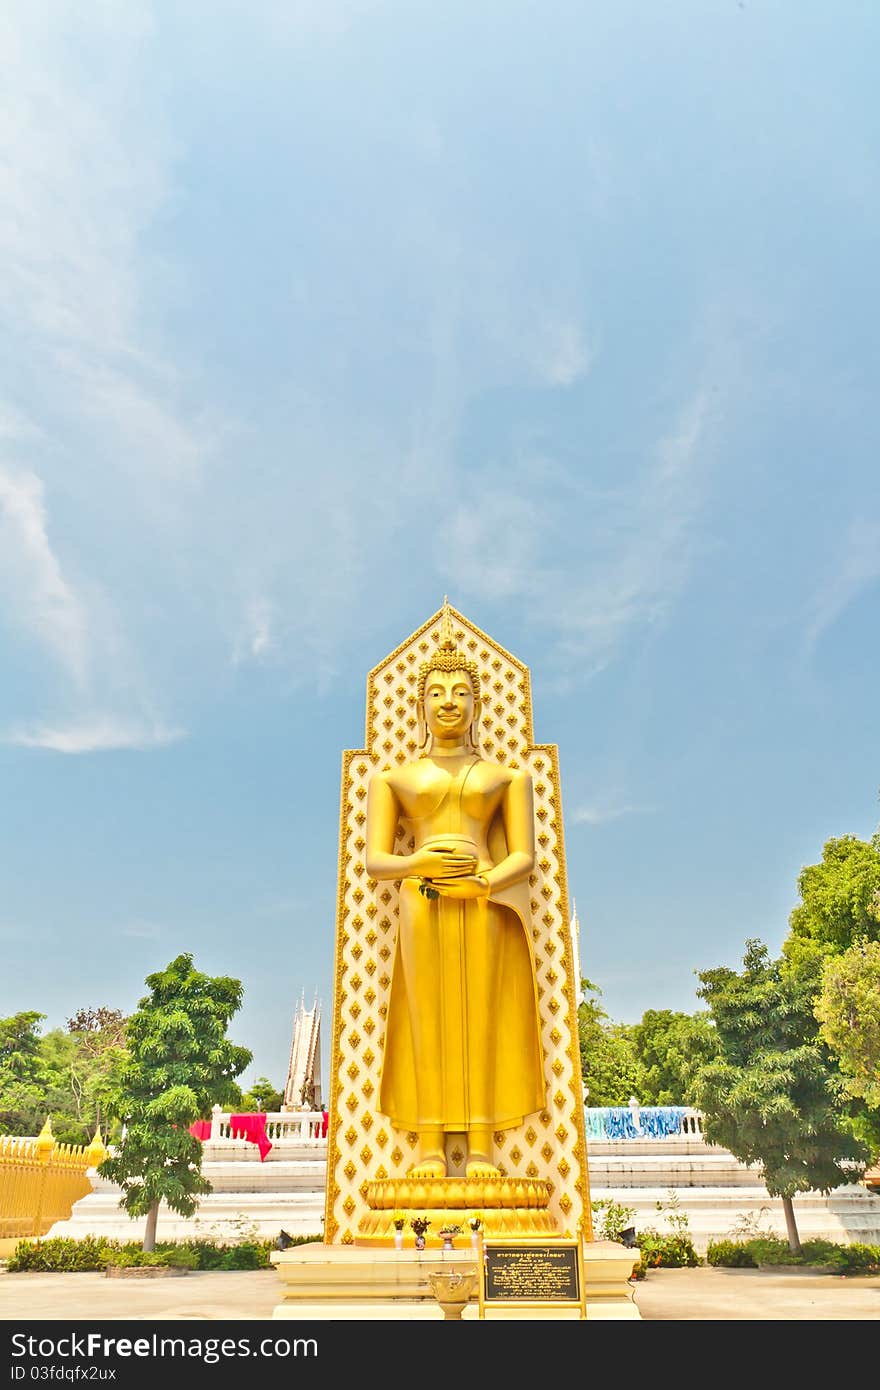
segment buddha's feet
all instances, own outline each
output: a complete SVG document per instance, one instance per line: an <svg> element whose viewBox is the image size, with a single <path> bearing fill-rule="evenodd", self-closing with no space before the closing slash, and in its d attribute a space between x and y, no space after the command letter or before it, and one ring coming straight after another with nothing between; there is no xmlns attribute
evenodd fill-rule
<svg viewBox="0 0 880 1390"><path fill-rule="evenodd" d="M495 1178L500 1178L501 1174L499 1168L490 1162L487 1158L475 1155L467 1162L465 1171L467 1178L473 1180Z"/></svg>
<svg viewBox="0 0 880 1390"><path fill-rule="evenodd" d="M443 1159L438 1158L434 1159L426 1159L415 1164L408 1169L407 1176L413 1178L435 1179L440 1178L445 1178L447 1174L446 1164Z"/></svg>

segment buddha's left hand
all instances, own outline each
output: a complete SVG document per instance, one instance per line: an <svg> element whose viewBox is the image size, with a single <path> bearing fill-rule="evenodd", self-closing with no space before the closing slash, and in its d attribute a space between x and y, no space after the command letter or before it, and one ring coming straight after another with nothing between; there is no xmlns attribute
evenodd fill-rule
<svg viewBox="0 0 880 1390"><path fill-rule="evenodd" d="M458 899L467 899L486 898L489 893L489 885L482 875L468 875L455 878L431 880L431 885L441 896Z"/></svg>

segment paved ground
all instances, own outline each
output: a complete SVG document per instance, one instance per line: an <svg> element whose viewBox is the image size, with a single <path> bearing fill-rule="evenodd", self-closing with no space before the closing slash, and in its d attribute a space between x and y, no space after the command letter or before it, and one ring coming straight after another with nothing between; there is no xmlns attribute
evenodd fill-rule
<svg viewBox="0 0 880 1390"><path fill-rule="evenodd" d="M0 1271L0 1319L25 1323L46 1320L269 1320L280 1299L280 1280L274 1269L248 1272L191 1272L181 1277L153 1279L112 1279L100 1274L11 1274ZM844 1320L880 1320L880 1276L843 1278L800 1270L742 1270L704 1268L653 1271L631 1288L643 1320L774 1320L791 1321Z"/></svg>
<svg viewBox="0 0 880 1390"><path fill-rule="evenodd" d="M859 1320L880 1320L880 1276L854 1277L845 1278L798 1269L758 1270L701 1267L696 1269L653 1270L636 1285L635 1299L644 1320L772 1320L778 1321Z"/></svg>

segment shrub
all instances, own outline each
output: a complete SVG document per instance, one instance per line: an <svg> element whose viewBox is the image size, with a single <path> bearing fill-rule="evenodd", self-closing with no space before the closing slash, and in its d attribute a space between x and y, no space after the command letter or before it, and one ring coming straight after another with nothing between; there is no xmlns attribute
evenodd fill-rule
<svg viewBox="0 0 880 1390"><path fill-rule="evenodd" d="M160 1253L161 1263L173 1268L183 1268L193 1270L200 1268L197 1254L183 1246L179 1246L164 1250Z"/></svg>
<svg viewBox="0 0 880 1390"><path fill-rule="evenodd" d="M680 1200L674 1191L670 1191L665 1202L659 1201L655 1204L658 1211L664 1214L671 1231L662 1234L652 1227L637 1235L636 1243L641 1253L640 1262L632 1277L643 1278L649 1269L663 1267L674 1268L699 1266L701 1262L689 1231L689 1219L686 1213L680 1210Z"/></svg>
<svg viewBox="0 0 880 1390"><path fill-rule="evenodd" d="M678 1232L666 1235L653 1231L645 1231L637 1236L637 1243L641 1253L640 1264L647 1269L664 1267L669 1268L694 1267L699 1266L700 1258L690 1236Z"/></svg>
<svg viewBox="0 0 880 1390"><path fill-rule="evenodd" d="M798 1252L792 1252L785 1238L764 1236L754 1238L748 1242L749 1248L759 1266L776 1265L786 1266L827 1265L838 1247L835 1243L819 1239L805 1241Z"/></svg>
<svg viewBox="0 0 880 1390"><path fill-rule="evenodd" d="M842 1275L867 1273L874 1274L880 1273L880 1245L859 1243L836 1247L828 1261L834 1272Z"/></svg>
<svg viewBox="0 0 880 1390"><path fill-rule="evenodd" d="M190 1252L196 1261L195 1268L201 1271L209 1271L218 1270L223 1267L223 1259L228 1249L225 1243L200 1238L188 1240L182 1244L182 1248Z"/></svg>
<svg viewBox="0 0 880 1390"><path fill-rule="evenodd" d="M273 1243L251 1241L232 1247L225 1252L220 1268L227 1270L247 1270L270 1267L270 1254L273 1247Z"/></svg>
<svg viewBox="0 0 880 1390"><path fill-rule="evenodd" d="M110 1264L128 1266L166 1264L198 1270L250 1270L271 1267L270 1254L277 1247L274 1240L252 1239L233 1244L202 1239L158 1243L154 1252L144 1252L139 1242L124 1242L107 1238L88 1236L82 1239L59 1238L20 1241L7 1264L7 1272L100 1272ZM308 1235L291 1237L291 1245L313 1242L321 1237Z"/></svg>
<svg viewBox="0 0 880 1390"><path fill-rule="evenodd" d="M707 1262L716 1266L754 1268L778 1265L795 1267L822 1266L833 1272L844 1273L866 1271L874 1272L870 1254L860 1253L874 1251L873 1261L880 1272L880 1247L849 1245L844 1246L822 1239L806 1240L798 1253L791 1252L786 1240L780 1237L762 1236L740 1241L726 1240L708 1243Z"/></svg>
<svg viewBox="0 0 880 1390"><path fill-rule="evenodd" d="M836 1253L840 1247L834 1242L822 1239L815 1239L803 1242L802 1251L804 1262L809 1264L826 1265L832 1263Z"/></svg>
<svg viewBox="0 0 880 1390"><path fill-rule="evenodd" d="M610 1199L601 1199L591 1202L591 1209L597 1218L595 1235L598 1239L619 1241L623 1232L630 1227L636 1209L615 1202Z"/></svg>
<svg viewBox="0 0 880 1390"><path fill-rule="evenodd" d="M718 1267L739 1268L757 1268L757 1262L750 1250L750 1242L744 1241L728 1240L710 1241L707 1246L706 1258L709 1265Z"/></svg>
<svg viewBox="0 0 880 1390"><path fill-rule="evenodd" d="M142 1248L115 1250L108 1253L107 1264L122 1268L141 1267L168 1267L188 1269L198 1269L198 1258L196 1254L182 1247L167 1249L158 1249L152 1252L146 1252Z"/></svg>
<svg viewBox="0 0 880 1390"><path fill-rule="evenodd" d="M24 1240L19 1242L7 1265L8 1272L49 1271L60 1272L94 1272L105 1268L112 1250L120 1248L119 1242L88 1236L81 1240L74 1240L67 1238L54 1238L46 1240Z"/></svg>

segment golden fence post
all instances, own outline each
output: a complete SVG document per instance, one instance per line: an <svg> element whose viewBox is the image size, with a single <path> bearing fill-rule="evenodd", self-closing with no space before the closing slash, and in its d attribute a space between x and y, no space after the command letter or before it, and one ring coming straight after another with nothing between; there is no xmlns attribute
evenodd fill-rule
<svg viewBox="0 0 880 1390"><path fill-rule="evenodd" d="M55 1147L55 1142L51 1127L50 1117L48 1115L35 1145L35 1156L38 1162L43 1165L39 1175L39 1181L33 1232L33 1236L39 1236L45 1190L48 1178L48 1165Z"/></svg>
<svg viewBox="0 0 880 1390"><path fill-rule="evenodd" d="M96 1168L108 1155L108 1151L103 1142L99 1126L97 1126L94 1135L88 1148L85 1152L85 1157L88 1168Z"/></svg>

